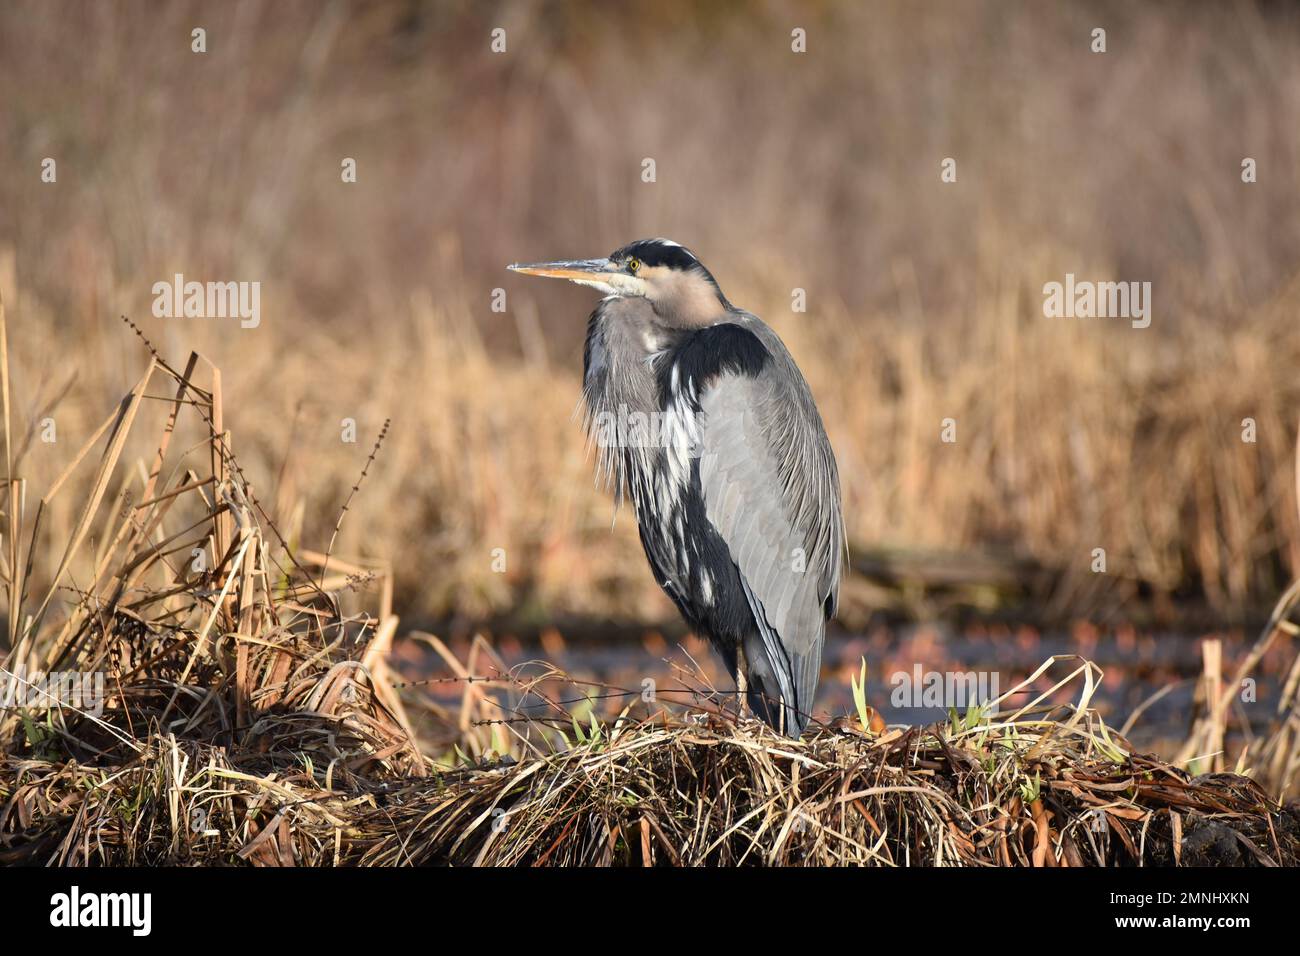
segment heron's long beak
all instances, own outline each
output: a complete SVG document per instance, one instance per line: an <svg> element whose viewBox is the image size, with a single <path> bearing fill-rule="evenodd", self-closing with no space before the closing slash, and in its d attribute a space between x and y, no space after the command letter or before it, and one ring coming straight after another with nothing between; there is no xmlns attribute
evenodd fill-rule
<svg viewBox="0 0 1300 956"><path fill-rule="evenodd" d="M619 268L608 258L581 260L564 260L527 264L512 264L508 266L509 270L529 275L566 279L585 284L603 283L611 276L619 274Z"/></svg>

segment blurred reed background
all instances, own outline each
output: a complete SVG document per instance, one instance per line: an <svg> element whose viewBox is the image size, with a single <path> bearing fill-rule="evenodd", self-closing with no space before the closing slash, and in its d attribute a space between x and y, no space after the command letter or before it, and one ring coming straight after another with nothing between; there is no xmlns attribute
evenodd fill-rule
<svg viewBox="0 0 1300 956"><path fill-rule="evenodd" d="M604 254L630 239L664 234L693 247L737 304L762 314L782 333L811 382L838 454L854 548L1002 549L1064 570L1051 601L1062 614L1101 615L1137 598L1204 601L1227 618L1267 604L1300 567L1292 449L1300 406L1300 15L1286 4L792 3L84 3L19 1L0 6L0 286L8 305L17 428L29 431L21 468L37 498L139 376L147 355L118 315L128 314L174 363L196 348L224 370L226 416L245 470L286 535L321 547L385 417L394 421L379 461L351 509L336 552L394 561L397 608L410 620L613 615L645 622L673 618L645 567L630 514L610 532L611 504L594 486L574 412L590 291L522 281L503 271L509 261ZM1154 321L1142 331L1119 319L1044 319L1042 286L1069 273L1092 280L1151 281ZM152 317L153 282L186 279L261 281L262 323ZM56 507L43 520L51 541L62 541L75 514ZM1095 547L1107 549L1108 575L1089 572ZM808 30L807 54L790 52L792 28ZM57 159L58 183L40 182L42 158ZM358 183L340 182L342 158L357 159ZM207 29L207 54L190 52L193 27ZM939 442L942 418L957 420L957 443ZM489 52L492 28L506 29L507 53ZM1258 161L1259 182L1241 182L1242 158ZM957 183L939 181L944 157L957 159ZM342 418L358 421L357 443L340 441ZM1089 51L1096 26L1107 29L1107 53ZM794 287L807 289L808 312L791 312ZM496 287L508 291L508 313L490 311ZM1257 421L1258 443L1241 442L1245 417ZM656 159L657 182L641 182L643 158ZM507 573L493 573L494 548L506 549ZM45 417L57 424L57 442L40 440Z"/></svg>

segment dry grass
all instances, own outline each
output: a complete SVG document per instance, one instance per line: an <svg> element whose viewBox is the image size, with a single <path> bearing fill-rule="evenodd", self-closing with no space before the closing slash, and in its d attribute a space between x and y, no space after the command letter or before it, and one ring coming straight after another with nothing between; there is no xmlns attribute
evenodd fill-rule
<svg viewBox="0 0 1300 956"><path fill-rule="evenodd" d="M93 475L67 548L50 548L39 517L67 483L55 483L25 528L21 479L12 479L4 517L5 579L11 602L6 674L103 671L107 679L102 711L41 703L0 711L0 862L73 865L185 863L279 865L537 864L994 865L1071 866L1135 864L1292 865L1300 861L1300 818L1247 776L1223 773L1198 775L1133 749L1089 708L1099 671L1078 658L1055 658L989 706L930 728L884 729L866 707L795 742L716 710L688 715L669 707L580 724L562 706L519 722L492 691L529 690L505 673L475 680L479 668L492 668L491 650L459 667L466 689L460 714L427 707L421 716L452 749L440 760L423 754L385 667L386 652L396 629L388 570L285 544L253 493L224 426L221 375L195 355L178 371L152 352L146 371L74 463ZM122 451L146 401L166 389L154 454L138 467L126 466ZM50 590L17 600L39 555L58 556ZM74 587L61 580L80 549L91 548L96 572ZM1078 701L1062 708L1045 702L1065 686L1078 688ZM181 437L195 424L207 436L187 452ZM1290 633L1287 602L1274 623ZM196 550L210 556L203 571L191 564ZM9 417L9 375L4 371L4 412ZM0 310L0 369L7 338ZM1294 752L1281 763L1294 773Z"/></svg>
<svg viewBox="0 0 1300 956"><path fill-rule="evenodd" d="M929 866L1294 865L1300 861L1300 814L1279 806L1251 779L1226 773L1194 778L1155 757L1132 755L1055 721L981 724L951 735L943 728L868 736L845 726L796 742L777 740L759 728L713 717L698 721L624 722L562 753L433 773L422 780L337 774L331 781L305 759L287 764L190 740L153 736L128 764L103 768L10 754L0 757L2 860L70 865L248 862L263 865L852 865Z"/></svg>
<svg viewBox="0 0 1300 956"><path fill-rule="evenodd" d="M935 336L920 328L891 328L887 317L825 316L814 331L776 313L776 320L814 385L840 461L850 539L859 548L1007 549L1057 571L1053 590L1035 593L1034 613L1047 617L1124 615L1143 599L1172 612L1180 599L1201 595L1224 616L1262 609L1300 570L1290 441L1300 409L1300 342L1293 319L1300 297L1293 289L1243 324L1226 329L1203 320L1192 338L1164 344L1159 361L1097 327L1064 330L1026 309L1010 311L996 335L975 319L963 331ZM377 432L389 411L395 414L386 463L338 540L348 553L393 559L396 606L423 620L479 620L520 609L540 624L561 614L670 621L674 613L646 571L632 520L622 514L611 532L611 500L596 488L573 413L580 393L577 369L494 357L475 336L470 316L416 303L377 364L362 370L347 340L328 333L236 353L214 342L241 373L227 384L229 403L268 512L290 537L324 540L366 446L339 441L342 418L356 419L360 436ZM31 339L21 345L26 471L35 487L48 487L97 425L86 404L102 389L79 385L57 402L63 378L36 380ZM46 518L52 531L70 531L78 517L70 500L53 502ZM41 443L37 423L48 415L58 423L58 444ZM941 421L957 419L958 443L940 442ZM1093 548L1107 550L1107 574L1092 574ZM1242 443L1242 419L1256 420L1258 443ZM849 592L847 619L860 621L865 604ZM493 570L497 547L508 555L506 573ZM1022 274L1016 287L1027 296L1032 279Z"/></svg>
<svg viewBox="0 0 1300 956"><path fill-rule="evenodd" d="M13 476L6 487L3 568L9 607L5 689L24 693L45 687L41 674L102 675L103 697L67 709L29 696L0 711L0 734L7 757L21 753L18 776L5 783L6 816L22 826L31 821L23 781L49 754L59 755L60 768L110 800L106 806L126 824L154 798L137 787L118 792L114 780L136 780L132 768L148 766L153 748L170 744L175 785L189 769L176 748L178 739L211 755L210 768L220 765L219 752L239 753L241 771L282 776L288 763L312 777L314 760L326 785L356 786L359 780L420 778L428 769L405 725L404 710L386 678L385 656L398 623L391 611L391 579L385 567L356 565L264 536L265 513L245 479L224 427L221 375L194 353L180 373L153 355L140 379L72 461L93 475L74 530L62 547L51 546L41 520L52 500L67 487L63 476L45 493L28 528L24 480ZM121 466L127 439L149 399L163 402L155 453L132 468ZM14 475L4 312L0 299L0 363L3 373L6 452ZM56 557L46 590L28 592L31 567L46 553ZM64 579L82 551L91 574L79 582ZM350 611L348 606L370 591L376 612ZM207 437L187 449L184 443L196 425ZM175 812L177 793L155 793Z"/></svg>
<svg viewBox="0 0 1300 956"><path fill-rule="evenodd" d="M1263 609L1300 570L1300 534L1290 507L1290 435L1300 413L1298 295L1300 165L1300 23L1285 7L1001 4L770 4L748 11L671 1L632 31L620 11L602 7L371 4L253 3L236 8L63 5L11 3L0 11L0 154L18 174L0 179L0 284L26 334L14 346L15 393L28 423L54 417L60 442L31 441L24 465L33 487L49 487L138 366L115 318L125 311L174 359L196 349L230 371L227 401L268 512L288 535L323 541L364 449L338 441L343 417L371 435L393 414L387 467L338 540L344 552L393 559L395 602L409 617L470 622L521 608L538 622L563 614L672 619L625 520L609 535L609 501L593 488L573 413L587 293L514 283L502 269L511 260L604 252L635 236L669 234L696 247L735 301L775 321L809 376L840 457L851 538L860 547L1009 548L1067 572L1037 608L1095 618L1149 596L1166 603L1201 594L1223 615ZM1041 286L1066 274L1153 282L1153 327L1043 319ZM150 317L151 284L175 274L263 282L260 328ZM44 518L51 530L70 531L78 515L58 499ZM201 19L214 39L205 57L189 52L188 31ZM498 20L511 33L509 57L483 52ZM808 56L787 52L792 20L809 28ZM1085 49L1100 17L1112 46L1103 57ZM47 154L61 160L57 186L33 174ZM338 182L341 156L360 160L356 188ZM939 183L938 161L959 159L958 183ZM1259 161L1259 183L1239 181L1242 154ZM808 290L809 313L790 313L791 288ZM658 158L658 183L640 183L640 161ZM1089 573L1095 547L1107 549L1108 575ZM508 314L489 312L495 287L508 291ZM938 441L945 417L957 419L958 443ZM1244 417L1257 420L1258 444L1240 442ZM492 573L493 548L508 552L507 574Z"/></svg>

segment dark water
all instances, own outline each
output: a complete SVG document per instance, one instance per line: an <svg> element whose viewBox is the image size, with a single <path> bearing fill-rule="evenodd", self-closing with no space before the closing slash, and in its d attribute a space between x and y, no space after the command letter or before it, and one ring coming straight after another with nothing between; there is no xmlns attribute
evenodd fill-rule
<svg viewBox="0 0 1300 956"><path fill-rule="evenodd" d="M867 700L889 724L925 725L946 718L948 704L964 711L963 693L968 685L982 698L1010 691L1053 655L1083 655L1104 672L1091 703L1116 730L1148 699L1165 690L1140 716L1127 736L1136 747L1165 753L1186 738L1202 667L1202 641L1208 637L1222 640L1225 679L1234 676L1236 664L1249 650L1256 636L1233 632L1214 634L1145 633L1126 627L1102 630L1082 623L1068 632L1041 632L1029 627L987 626L956 631L943 625L879 628L867 634L830 634L814 713L820 720L854 713L850 678L858 676L863 658L867 663ZM668 639L653 631L604 640L569 640L553 631L536 640L521 640L507 634L488 638L493 649L516 680L525 681L556 667L574 680L606 685L599 687L554 680L539 685L540 694L502 693L519 715L552 713L539 694L570 708L614 716L631 702L642 713L642 694L652 680L656 702L699 703L715 688L714 703L727 699L733 685L706 644L690 635ZM1283 646L1266 657L1257 676L1256 700L1241 702L1238 714L1262 729L1273 710L1289 658ZM400 673L405 680L451 677L451 671L423 645L408 641L395 648ZM1026 704L1080 665L1080 660L1058 661L1015 701ZM449 682L423 685L419 690L450 706L457 706L464 686ZM1079 700L1085 685L1081 675L1047 700L1060 704ZM501 668L479 653L472 674L500 678ZM449 645L462 663L471 657L472 642L463 639ZM948 692L936 698L936 687Z"/></svg>

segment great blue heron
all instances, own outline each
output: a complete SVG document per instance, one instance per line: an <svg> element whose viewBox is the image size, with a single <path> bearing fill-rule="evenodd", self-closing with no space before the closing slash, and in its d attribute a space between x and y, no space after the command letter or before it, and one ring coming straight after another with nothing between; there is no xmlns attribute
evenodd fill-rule
<svg viewBox="0 0 1300 956"><path fill-rule="evenodd" d="M599 472L621 501L625 488L633 503L645 553L660 584L694 631L708 638L734 676L739 694L756 714L778 731L799 736L809 719L818 682L825 629L836 608L843 550L843 529L836 461L806 381L778 336L756 316L733 306L696 256L678 242L650 238L626 245L605 258L510 265L513 272L567 279L606 293L589 318L584 355L584 394L588 429L599 452Z"/></svg>

